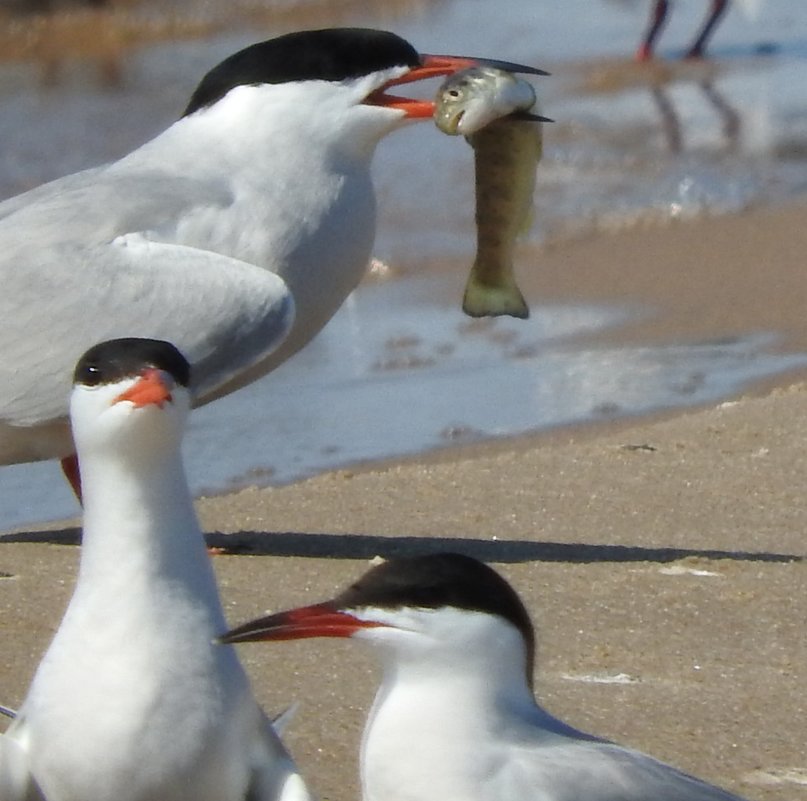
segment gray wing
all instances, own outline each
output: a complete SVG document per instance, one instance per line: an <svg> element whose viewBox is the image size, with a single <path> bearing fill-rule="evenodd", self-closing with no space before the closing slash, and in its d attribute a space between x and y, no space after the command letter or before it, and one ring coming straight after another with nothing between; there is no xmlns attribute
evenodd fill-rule
<svg viewBox="0 0 807 801"><path fill-rule="evenodd" d="M7 199L0 202L0 221L20 210L35 204L39 201L76 187L86 186L98 177L102 176L106 169L106 164L63 177L36 187L19 195Z"/></svg>
<svg viewBox="0 0 807 801"><path fill-rule="evenodd" d="M0 272L5 273L11 269L8 251L25 244L42 251L74 244L85 246L110 242L121 235L143 231L156 240L174 241L172 234L186 217L228 207L234 201L231 192L221 183L184 177L156 167L140 168L124 160L63 177L0 203Z"/></svg>
<svg viewBox="0 0 807 801"><path fill-rule="evenodd" d="M642 753L609 742L562 740L556 743L539 747L540 754L533 748L518 749L515 757L502 764L499 771L493 771L491 780L495 786L489 797L509 801L525 801L530 798L551 801L684 801L743 801L740 797L718 787L702 781Z"/></svg>
<svg viewBox="0 0 807 801"><path fill-rule="evenodd" d="M174 343L190 360L198 400L272 352L284 340L293 319L293 300L283 280L267 270L218 254L185 246L154 242L139 234L128 234L100 244L71 243L41 247L38 242L19 241L2 255L0 304L0 421L15 426L33 426L66 417L73 369L78 358L92 345L113 337L142 336L165 339ZM13 215L9 221L25 215L25 211Z"/></svg>

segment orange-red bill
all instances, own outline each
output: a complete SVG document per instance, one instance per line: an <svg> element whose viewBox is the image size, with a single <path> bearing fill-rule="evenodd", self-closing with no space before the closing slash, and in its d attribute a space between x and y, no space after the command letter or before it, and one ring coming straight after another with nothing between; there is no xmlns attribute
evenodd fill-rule
<svg viewBox="0 0 807 801"><path fill-rule="evenodd" d="M164 403L172 401L170 388L166 384L161 371L155 368L148 368L143 370L139 379L133 386L115 398L114 402L127 401L131 402L137 407L149 405L156 405L162 409Z"/></svg>
<svg viewBox="0 0 807 801"><path fill-rule="evenodd" d="M227 644L255 641L277 641L318 637L347 637L364 628L376 627L383 625L375 622L363 621L344 611L339 610L328 604L324 603L281 612L251 621L231 630L219 638L219 642Z"/></svg>
<svg viewBox="0 0 807 801"><path fill-rule="evenodd" d="M451 75L461 70L477 66L489 66L512 72L539 75L548 75L545 71L535 68L510 62L459 56L422 54L421 64L411 69L403 75L388 82L380 89L370 95L367 100L368 103L404 111L407 117L415 119L432 117L435 109L434 100L419 99L387 94L389 87L420 81L431 78Z"/></svg>

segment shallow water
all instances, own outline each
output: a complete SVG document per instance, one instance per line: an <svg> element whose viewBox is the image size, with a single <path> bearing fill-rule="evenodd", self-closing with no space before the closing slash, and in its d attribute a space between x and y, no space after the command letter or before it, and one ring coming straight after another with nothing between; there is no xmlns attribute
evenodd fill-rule
<svg viewBox="0 0 807 801"><path fill-rule="evenodd" d="M727 398L755 380L807 365L807 355L774 353L777 332L754 332L735 340L634 348L593 347L578 335L612 328L648 309L533 305L532 319L473 323L446 300L457 277L427 274L421 266L435 255L469 255L473 246L473 178L470 151L461 140L438 136L428 125L397 133L379 147L376 174L381 212L376 254L393 267L393 278L362 285L313 345L266 379L195 414L186 448L193 488L214 491L247 483L280 483L342 465L599 418L630 415ZM799 0L769 0L754 22L733 9L714 41L715 66L638 69L629 60L647 8L632 13L625 4L576 0L563 4L523 0L502 4L446 0L407 7L368 23L395 29L425 51L493 55L549 68L554 76L538 82L544 113L558 121L546 128L546 151L536 195L536 223L529 235L536 242L628 226L644 219L701 215L775 203L804 193L807 183L807 104L803 84L807 39L807 7ZM264 31L222 33L211 39L140 47L124 56L120 86L104 86L96 63L68 62L59 69L55 85L43 88L39 69L29 64L0 65L0 140L0 195L8 196L56 176L120 155L171 123L201 73L244 43L272 34ZM0 528L70 515L78 511L54 464L5 467L0 480ZM704 3L682 1L660 48L668 56L682 47ZM428 169L412 167L428 152ZM341 17L340 23L365 23L365 19Z"/></svg>

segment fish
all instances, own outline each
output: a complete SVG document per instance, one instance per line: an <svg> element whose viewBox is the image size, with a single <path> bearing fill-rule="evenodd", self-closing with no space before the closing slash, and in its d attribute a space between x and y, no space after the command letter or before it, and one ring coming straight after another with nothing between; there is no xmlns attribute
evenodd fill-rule
<svg viewBox="0 0 807 801"><path fill-rule="evenodd" d="M515 240L530 225L537 166L542 154L542 127L535 122L548 121L532 112L536 105L535 92L531 84L506 71L490 67L475 67L455 73L438 88L434 118L437 128L450 135L464 135L474 151L476 186L476 208L477 250L464 291L462 309L470 317L509 315L521 319L529 317L529 308L516 282L513 267Z"/></svg>
<svg viewBox="0 0 807 801"><path fill-rule="evenodd" d="M438 89L435 103L434 120L439 130L450 135L471 135L495 120L532 109L536 103L535 90L529 82L505 70L488 66L476 66L458 71L444 81ZM529 119L538 120L543 118L526 115Z"/></svg>

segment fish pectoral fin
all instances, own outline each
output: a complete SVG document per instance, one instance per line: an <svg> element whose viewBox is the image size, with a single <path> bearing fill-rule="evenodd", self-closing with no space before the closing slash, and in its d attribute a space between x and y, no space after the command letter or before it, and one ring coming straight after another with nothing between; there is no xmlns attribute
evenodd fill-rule
<svg viewBox="0 0 807 801"><path fill-rule="evenodd" d="M476 270L472 270L465 288L462 307L464 312L471 317L488 317L508 315L514 317L525 319L529 317L529 308L518 286L512 277L504 275L494 284L481 281Z"/></svg>

